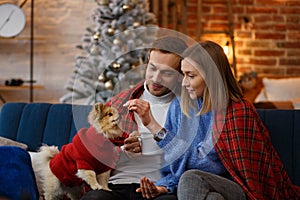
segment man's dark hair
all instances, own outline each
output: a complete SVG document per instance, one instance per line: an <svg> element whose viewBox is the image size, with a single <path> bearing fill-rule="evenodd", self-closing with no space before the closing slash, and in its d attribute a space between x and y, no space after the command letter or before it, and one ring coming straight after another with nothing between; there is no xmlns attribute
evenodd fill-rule
<svg viewBox="0 0 300 200"><path fill-rule="evenodd" d="M154 41L152 44L149 52L151 52L153 50L157 50L163 53L172 53L176 54L181 57L182 57L181 55L183 52L187 47L187 45L184 40L178 37L170 36L164 36Z"/></svg>

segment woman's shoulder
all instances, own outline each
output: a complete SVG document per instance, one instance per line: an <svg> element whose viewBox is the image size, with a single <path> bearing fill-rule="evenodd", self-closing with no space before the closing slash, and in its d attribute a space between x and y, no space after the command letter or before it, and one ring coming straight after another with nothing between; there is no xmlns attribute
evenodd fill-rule
<svg viewBox="0 0 300 200"><path fill-rule="evenodd" d="M179 97L176 97L172 99L169 105L169 109L171 107L175 107L180 105L180 101Z"/></svg>
<svg viewBox="0 0 300 200"><path fill-rule="evenodd" d="M247 132L251 133L255 130L258 130L255 127L259 121L259 117L257 112L253 105L248 101L244 99L240 99L240 100L235 102L231 102L227 108L225 120L225 124L226 128L224 129L228 134L228 132L235 133L243 133Z"/></svg>
<svg viewBox="0 0 300 200"><path fill-rule="evenodd" d="M237 109L239 108L244 109L252 109L254 108L252 103L247 100L248 99L242 98L238 101L232 102L231 102L229 106L230 107Z"/></svg>
<svg viewBox="0 0 300 200"><path fill-rule="evenodd" d="M255 112L256 114L256 109L254 107L252 103L247 100L243 98L242 97L239 101L233 102L230 103L227 109L227 113L234 113L235 115L244 114L246 113L247 115L251 114L252 116Z"/></svg>
<svg viewBox="0 0 300 200"><path fill-rule="evenodd" d="M170 104L169 109L169 113L175 114L175 113L177 114L181 112L180 101L180 97L175 97Z"/></svg>

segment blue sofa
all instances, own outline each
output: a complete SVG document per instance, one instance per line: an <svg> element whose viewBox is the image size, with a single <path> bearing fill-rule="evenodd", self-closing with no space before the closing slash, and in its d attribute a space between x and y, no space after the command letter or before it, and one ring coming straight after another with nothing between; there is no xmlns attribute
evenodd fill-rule
<svg viewBox="0 0 300 200"><path fill-rule="evenodd" d="M2 136L28 145L28 151L36 151L40 145L44 144L61 146L70 142L77 130L83 127L88 127L87 116L92 107L85 105L57 104L41 103L7 103L3 105L0 114L0 136ZM296 185L300 185L300 110L284 110L258 109L258 112L262 120L268 129L270 133L273 145L279 154L285 166L288 173L292 180Z"/></svg>
<svg viewBox="0 0 300 200"><path fill-rule="evenodd" d="M8 138L28 145L28 151L37 151L42 144L55 145L59 147L70 142L78 130L83 127L89 127L87 116L93 106L74 105L68 104L31 103L7 103L3 105L0 114L0 136Z"/></svg>
<svg viewBox="0 0 300 200"><path fill-rule="evenodd" d="M0 136L28 145L27 151L36 151L43 144L56 145L60 147L65 144L70 142L79 128L88 127L87 116L92 106L75 106L64 104L32 103L9 103L4 104L0 112ZM38 186L32 169L29 153L19 147L14 147L0 146L0 199L20 200L25 199L38 200L39 198Z"/></svg>

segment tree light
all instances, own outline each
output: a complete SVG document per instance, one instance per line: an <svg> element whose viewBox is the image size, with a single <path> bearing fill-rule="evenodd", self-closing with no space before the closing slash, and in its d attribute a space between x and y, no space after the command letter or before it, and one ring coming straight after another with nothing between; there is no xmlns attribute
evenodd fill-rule
<svg viewBox="0 0 300 200"><path fill-rule="evenodd" d="M223 45L223 50L226 55L228 56L229 54L229 41L227 41L225 45L224 47Z"/></svg>

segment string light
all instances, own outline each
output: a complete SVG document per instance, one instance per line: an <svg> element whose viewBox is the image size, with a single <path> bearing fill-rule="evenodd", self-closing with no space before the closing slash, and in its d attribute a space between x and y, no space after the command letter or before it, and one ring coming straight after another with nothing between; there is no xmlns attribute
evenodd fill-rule
<svg viewBox="0 0 300 200"><path fill-rule="evenodd" d="M229 55L229 41L227 41L225 45L224 47L223 45L223 50L226 55Z"/></svg>

